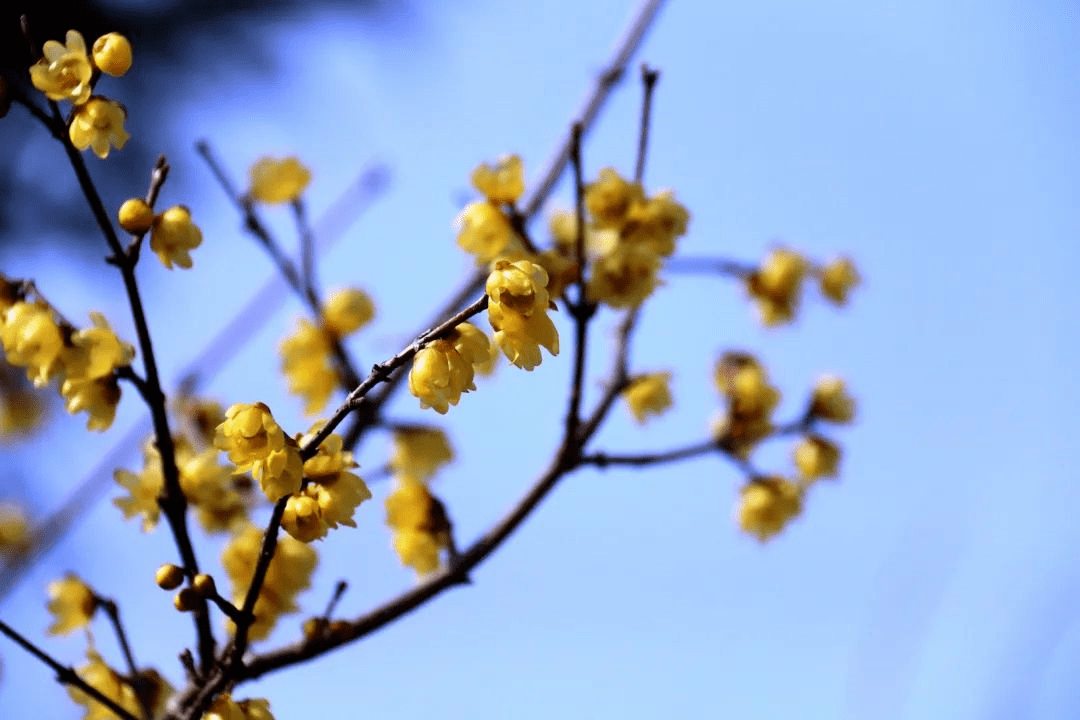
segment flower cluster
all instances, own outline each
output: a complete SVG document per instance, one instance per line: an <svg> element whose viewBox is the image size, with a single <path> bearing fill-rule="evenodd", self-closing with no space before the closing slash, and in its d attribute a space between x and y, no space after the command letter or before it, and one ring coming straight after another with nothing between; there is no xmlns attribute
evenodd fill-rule
<svg viewBox="0 0 1080 720"><path fill-rule="evenodd" d="M359 505L373 496L362 478L349 470L358 466L351 453L342 449L342 438L335 434L330 436L320 445L316 454L304 463L304 474L309 482L299 491L289 497L282 518L282 527L295 538L306 543L326 536L328 530L342 525L357 527L352 515ZM315 433L323 425L319 422L309 433Z"/></svg>
<svg viewBox="0 0 1080 720"><path fill-rule="evenodd" d="M472 174L472 185L485 196L484 200L469 203L457 218L458 232L457 242L460 247L476 257L478 263L484 264L489 263L500 257L516 252L524 252L525 245L501 207L507 205L512 206L524 191L523 167L520 157L512 155L500 159L495 166L481 165Z"/></svg>
<svg viewBox="0 0 1080 720"><path fill-rule="evenodd" d="M280 160L272 157L261 157L250 169L250 186L248 197L267 204L279 204L296 201L310 182L312 173L294 155Z"/></svg>
<svg viewBox="0 0 1080 720"><path fill-rule="evenodd" d="M490 357L489 340L484 333L469 323L461 323L444 337L428 343L416 353L408 379L409 390L420 402L422 408L431 408L444 415L451 405L457 405L463 393L476 389L474 378L477 367L487 363Z"/></svg>
<svg viewBox="0 0 1080 720"><path fill-rule="evenodd" d="M440 567L442 550L452 550L452 527L443 503L432 494L424 482L406 475L398 476L394 491L386 498L387 524L393 531L392 545L404 565L412 568L420 575L432 573Z"/></svg>
<svg viewBox="0 0 1080 720"><path fill-rule="evenodd" d="M742 488L740 501L736 512L738 524L743 531L756 536L760 541L764 541L781 532L790 520L799 515L802 510L805 489L803 485L778 476L763 476L753 478Z"/></svg>
<svg viewBox="0 0 1080 720"><path fill-rule="evenodd" d="M282 360L282 370L288 382L289 391L305 399L305 413L312 415L323 410L339 383L339 375L334 363L334 345L347 335L356 332L374 318L374 304L367 294L355 287L334 292L323 307L320 325L301 318L295 333L282 340L279 347Z"/></svg>
<svg viewBox="0 0 1080 720"><path fill-rule="evenodd" d="M659 284L658 274L664 259L674 253L677 239L686 233L690 217L689 212L676 200L673 191L662 191L648 198L640 184L623 179L613 168L604 168L597 179L586 188L585 204L589 214L588 225L583 231L587 247L593 258L587 289L589 300L620 308L635 307L645 300ZM563 247L576 241L578 232L576 219L571 216L552 221L556 242Z"/></svg>
<svg viewBox="0 0 1080 720"><path fill-rule="evenodd" d="M749 272L745 277L746 290L751 299L756 303L760 319L765 326L773 326L787 323L794 319L801 299L804 281L808 273L813 273L819 280L821 293L830 301L837 305L845 304L850 292L860 281L859 273L849 258L840 258L822 267L813 266L800 254L790 249L781 247L771 250L760 267Z"/></svg>
<svg viewBox="0 0 1080 720"><path fill-rule="evenodd" d="M547 287L548 273L539 265L528 260L497 260L486 282L486 292L489 298L488 313L496 343L511 362L519 367L530 371L542 362L540 347L545 347L553 356L559 353L559 338L557 330L547 312L551 303Z"/></svg>
<svg viewBox="0 0 1080 720"><path fill-rule="evenodd" d="M296 440L284 433L264 403L232 405L226 412L226 419L218 426L214 442L215 447L228 453L230 461L236 465L234 472L239 474L250 470L266 496L273 502L284 496L293 494L300 489L303 473L303 464Z"/></svg>
<svg viewBox="0 0 1080 720"><path fill-rule="evenodd" d="M5 299L0 301L0 338L9 364L27 369L28 378L38 387L44 387L54 378L59 378L59 388L67 409L72 414L82 411L89 413L87 427L92 430L104 430L111 426L121 394L116 375L117 369L128 366L134 357L134 347L119 340L104 317L98 313L91 313L91 327L80 330L58 321L55 312L42 300L30 301L4 292ZM15 286L0 276L0 283L7 292Z"/></svg>
<svg viewBox="0 0 1080 720"><path fill-rule="evenodd" d="M727 352L722 355L715 368L715 383L727 402L725 413L715 425L714 433L723 447L737 456L746 458L757 444L771 433L773 428L772 414L781 398L779 390L770 384L765 368L751 355L743 352Z"/></svg>
<svg viewBox="0 0 1080 720"><path fill-rule="evenodd" d="M275 553L270 563L254 609L255 619L250 629L250 637L255 640L263 639L268 635L281 615L298 611L295 599L299 593L310 586L310 580L317 563L317 553L306 544L287 535L279 537ZM264 532L254 525L246 524L235 531L222 553L222 564L233 585L232 600L238 607L242 606L259 556Z"/></svg>
<svg viewBox="0 0 1080 720"><path fill-rule="evenodd" d="M129 42L124 36L114 33L103 35L96 40L89 56L83 36L77 30L68 30L65 45L53 40L45 42L42 49L43 57L30 68L31 83L53 101L70 101L74 107L68 131L71 143L80 151L90 147L99 158L106 159L112 146L122 150L130 136L124 128L126 113L120 103L101 96L91 95L98 71L115 76L124 75L132 64L132 50Z"/></svg>
<svg viewBox="0 0 1080 720"><path fill-rule="evenodd" d="M640 376L632 381L622 394L635 420L640 424L644 424L649 416L659 416L672 406L672 400L670 389L671 372L659 372Z"/></svg>

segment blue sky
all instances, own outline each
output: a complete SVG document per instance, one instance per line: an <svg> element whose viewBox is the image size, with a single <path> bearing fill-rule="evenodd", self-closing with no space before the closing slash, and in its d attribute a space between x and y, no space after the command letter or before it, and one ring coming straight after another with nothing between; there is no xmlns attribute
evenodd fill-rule
<svg viewBox="0 0 1080 720"><path fill-rule="evenodd" d="M721 460L700 460L649 472L583 472L567 480L512 540L475 574L474 581L354 647L238 690L237 696L269 696L277 717L518 718L658 717L1048 719L1075 716L1080 696L1072 671L1080 658L1074 599L1080 590L1073 507L1080 498L1070 452L1078 400L1073 282L1078 264L1080 145L1073 122L1080 99L1079 9L1068 1L670 3L639 57L662 70L646 184L674 188L694 217L681 251L754 261L779 241L819 258L850 252L867 281L842 313L811 299L794 328L761 330L736 285L719 278L672 278L650 303L634 350L635 369L673 369L676 412L640 431L617 411L596 446L611 450L666 448L702 437L718 402L710 382L711 363L727 347L758 351L786 396L781 414L791 416L820 372L842 373L860 400L860 423L836 434L846 449L842 481L815 489L801 518L768 546L738 534L729 518L741 478ZM298 153L315 171L310 204L317 213L374 157L393 167L393 188L323 260L323 284L359 283L377 298L380 319L355 346L366 363L388 355L471 266L453 244L452 222L476 162L514 151L536 170L561 134L633 6L625 1L512 3L421 4L407 35L381 39L360 22L327 13L265 26L280 50L281 76L252 76L221 61L216 81L198 85L177 77L176 123L162 141L176 171L162 201L189 203L206 236L192 273L143 270L166 377L171 376L271 272L190 148L208 137L236 172L264 153ZM484 530L524 489L554 447L569 364L566 352L529 375L507 367L447 416L460 458L437 482L465 542ZM45 583L70 567L121 602L140 656L179 680L176 650L191 628L150 580L155 566L173 555L163 530L146 537L104 502L30 575L1 615L42 639ZM360 529L339 531L321 546L324 559L305 607L316 613L340 576L351 580L341 613L356 615L413 582L389 552L380 506L373 502L359 510ZM299 310L292 301L211 386L227 403L266 399L287 427L302 427L298 402L285 398L273 348ZM130 327L114 278L68 264L49 246L9 260L8 274L32 277L73 316L100 308L121 328ZM115 431L60 454L54 450L82 421L61 419L55 435L22 451L28 493L45 509L140 412L128 397ZM0 715L78 716L43 666L4 648ZM590 175L606 165L632 169L640 91L628 82L612 101L584 150ZM789 445L777 442L759 457L764 468L786 469ZM438 420L405 395L392 408L398 418ZM386 438L376 436L362 450L364 468L383 464ZM83 640L46 640L59 657L77 662ZM139 125L137 99L129 99L131 133L157 132ZM97 642L110 654L113 642L101 625ZM596 370L607 367L601 331Z"/></svg>

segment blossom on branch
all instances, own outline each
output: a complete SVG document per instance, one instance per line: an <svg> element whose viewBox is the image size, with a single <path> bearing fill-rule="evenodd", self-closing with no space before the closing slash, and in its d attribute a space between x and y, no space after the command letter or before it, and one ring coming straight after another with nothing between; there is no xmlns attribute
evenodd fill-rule
<svg viewBox="0 0 1080 720"><path fill-rule="evenodd" d="M514 261L498 260L486 283L486 291L490 301L488 307L489 320L494 330L495 341L510 361L519 367L530 371L541 363L540 346L545 347L553 356L559 353L559 339L557 331L547 312L551 302L547 289L548 275L541 266L526 260Z"/></svg>
<svg viewBox="0 0 1080 720"><path fill-rule="evenodd" d="M52 635L65 634L88 625L97 607L97 601L92 589L73 573L68 573L62 579L50 582L47 589L49 598L47 609L54 617L54 621L47 631Z"/></svg>
<svg viewBox="0 0 1080 720"><path fill-rule="evenodd" d="M75 106L85 103L90 95L93 69L87 55L85 42L81 34L75 30L69 30L66 35L66 45L53 40L46 41L42 48L43 57L30 68L31 81L35 88L44 93L50 100L57 101L70 100Z"/></svg>
<svg viewBox="0 0 1080 720"><path fill-rule="evenodd" d="M111 147L122 149L130 137L124 127L126 113L123 107L113 100L94 96L84 104L77 106L69 127L69 135L72 145L81 151L89 147L99 158L104 159L108 156Z"/></svg>
<svg viewBox="0 0 1080 720"><path fill-rule="evenodd" d="M740 502L737 509L737 519L741 529L749 534L753 535L763 542L781 532L790 520L799 515L802 509L804 488L799 484L778 476L764 476L753 478L742 488Z"/></svg>
<svg viewBox="0 0 1080 720"><path fill-rule="evenodd" d="M95 40L92 49L92 56L94 64L104 73L116 77L124 75L130 68L132 64L132 47L127 38L120 33L112 32L101 36Z"/></svg>
<svg viewBox="0 0 1080 720"><path fill-rule="evenodd" d="M165 267L172 270L174 264L186 269L193 267L190 252L202 243L202 232L192 221L190 211L186 206L176 205L154 217L151 229L150 247Z"/></svg>
<svg viewBox="0 0 1080 720"><path fill-rule="evenodd" d="M266 204L279 204L296 201L311 181L311 173L294 155L280 160L272 157L261 157L250 169L251 186L248 192L249 197Z"/></svg>
<svg viewBox="0 0 1080 720"><path fill-rule="evenodd" d="M644 424L650 415L659 416L672 406L672 400L670 389L671 372L659 372L641 376L635 379L622 393L627 405L638 424Z"/></svg>
<svg viewBox="0 0 1080 720"><path fill-rule="evenodd" d="M297 442L283 431L274 419L268 407L262 403L232 405L226 412L226 419L218 427L214 442L215 447L228 453L230 459L236 466L234 473L238 474L250 470L268 499L273 502L300 489L303 472L303 466Z"/></svg>

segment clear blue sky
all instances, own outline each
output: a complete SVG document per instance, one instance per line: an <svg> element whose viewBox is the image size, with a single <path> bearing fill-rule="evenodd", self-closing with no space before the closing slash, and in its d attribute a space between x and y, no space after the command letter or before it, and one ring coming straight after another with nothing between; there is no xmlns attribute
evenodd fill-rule
<svg viewBox="0 0 1080 720"><path fill-rule="evenodd" d="M1076 507L1080 494L1070 452L1078 403L1074 280L1080 259L1080 142L1075 121L1080 95L1080 9L1070 1L953 0L872 3L765 1L755 3L671 2L639 57L662 70L647 181L651 188L674 187L694 215L683 251L754 260L778 240L818 257L849 251L867 278L850 309L839 313L813 300L794 329L757 328L737 286L715 278L673 278L650 305L635 350L636 369L674 369L677 413L640 432L619 412L597 446L613 450L663 448L701 437L718 404L708 373L718 351L735 346L760 352L785 394L788 416L820 371L842 373L860 399L860 423L838 434L846 449L842 482L816 488L800 521L766 547L736 532L729 517L741 477L720 460L704 460L650 472L581 473L568 480L473 580L359 645L237 691L239 697L267 695L278 718L500 719L713 717L881 720L1075 717L1080 701ZM237 171L264 152L297 152L315 170L311 206L325 208L370 157L392 164L393 189L322 262L325 284L360 283L379 301L379 323L356 345L366 363L391 353L470 264L454 247L451 225L475 163L513 150L534 170L545 158L630 12L630 2L421 4L404 37L380 38L359 22L327 14L266 26L280 48L281 77L253 77L228 65L228 48L206 48L220 68L217 82L194 86L177 77L176 122L166 141L176 176L163 201L190 203L207 239L188 275L147 268L151 313L168 377L271 272L190 149L195 138L210 137ZM503 366L494 393L483 387L448 415L461 459L438 481L463 541L475 537L520 493L553 446L560 407L545 406L569 378L566 355L528 375ZM150 581L155 566L173 556L165 531L145 537L102 502L2 608L2 617L43 638L45 583L70 567L122 603L140 657L180 680L175 650L191 628ZM380 502L360 509L360 530L341 530L321 546L325 560L305 606L315 613L339 576L352 581L341 612L356 615L413 581L389 553ZM212 387L228 402L267 399L288 427L299 427L298 403L284 398L272 348L298 310L293 303ZM74 316L96 307L130 328L113 279L60 263L54 251L37 250L8 272L33 276ZM75 710L41 665L4 645L0 716L76 717ZM614 99L585 149L590 174L609 164L631 170L639 92L631 82ZM58 434L25 474L42 507L111 444L109 435L61 455ZM536 429L508 433L492 418L536 415ZM763 468L786 469L788 446L780 443L761 455ZM359 458L368 469L383 464L386 443L376 437ZM83 641L46 641L63 659L78 661ZM399 417L433 419L405 395L393 408ZM129 131L144 134L136 101L129 98ZM127 397L114 436L139 413ZM98 643L109 654L114 645L102 625ZM295 637L288 620L276 639Z"/></svg>

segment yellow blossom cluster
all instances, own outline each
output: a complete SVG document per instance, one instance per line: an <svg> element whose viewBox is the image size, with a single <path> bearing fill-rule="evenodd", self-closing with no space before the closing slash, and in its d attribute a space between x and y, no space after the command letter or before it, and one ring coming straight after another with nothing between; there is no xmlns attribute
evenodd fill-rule
<svg viewBox="0 0 1080 720"><path fill-rule="evenodd" d="M100 159L107 157L112 146L122 150L130 136L124 128L126 113L120 103L91 93L99 71L115 76L124 75L132 64L132 51L129 41L118 33L109 33L97 38L89 55L82 35L77 30L68 30L64 44L51 40L45 42L42 49L43 57L30 68L31 83L53 101L70 101L74 107L68 131L71 144L81 151L89 146Z"/></svg>
<svg viewBox="0 0 1080 720"><path fill-rule="evenodd" d="M8 298L6 291L0 305L0 338L9 364L26 369L28 377L36 387L44 387L54 378L58 378L60 392L69 413L85 411L89 414L87 426L89 430L104 430L111 426L121 394L115 370L129 365L134 357L134 347L119 340L104 317L98 313L90 313L92 326L84 329L61 325L52 309L44 301ZM0 283L10 289L12 284L0 277Z"/></svg>
<svg viewBox="0 0 1080 720"><path fill-rule="evenodd" d="M312 415L323 410L339 383L339 375L334 363L334 344L369 323L374 318L374 304L366 293L356 288L346 288L333 293L324 305L320 324L303 319L299 319L297 331L283 340L278 348L282 359L282 370L287 379L289 391L305 400L305 413Z"/></svg>
<svg viewBox="0 0 1080 720"><path fill-rule="evenodd" d="M511 362L521 368L530 371L542 362L540 347L545 347L553 356L559 353L559 339L557 330L547 312L552 303L547 289L548 276L543 267L528 260L497 260L486 282L486 292L489 299L488 314L496 343Z"/></svg>
<svg viewBox="0 0 1080 720"><path fill-rule="evenodd" d="M309 169L302 164L296 156L279 159L267 156L255 162L250 169L250 187L247 196L265 204L279 204L296 201L310 182L311 176Z"/></svg>
<svg viewBox="0 0 1080 720"><path fill-rule="evenodd" d="M48 630L51 635L65 634L88 625L98 605L97 599L91 588L73 573L68 573L62 579L50 582L47 589L48 597L47 609L54 616L54 621Z"/></svg>
<svg viewBox="0 0 1080 720"><path fill-rule="evenodd" d="M26 549L30 540L30 521L24 509L13 503L0 503L0 557L7 555L16 555Z"/></svg>
<svg viewBox="0 0 1080 720"><path fill-rule="evenodd" d="M462 249L476 257L478 263L485 264L512 253L525 251L525 245L501 207L505 205L512 206L524 191L523 165L519 156L512 155L501 158L494 166L480 165L472 175L472 185L485 196L483 200L468 204L457 218L458 233L457 242Z"/></svg>
<svg viewBox="0 0 1080 720"><path fill-rule="evenodd" d="M303 464L296 440L285 433L274 419L268 407L262 403L233 405L226 412L226 419L218 426L214 442L215 447L228 453L230 461L236 465L234 472L239 474L250 470L268 499L275 503L281 497L295 493L300 489L303 473Z"/></svg>
<svg viewBox="0 0 1080 720"><path fill-rule="evenodd" d="M408 379L409 390L420 402L422 408L431 408L444 415L451 405L457 406L463 393L476 389L474 381L476 368L490 361L489 340L484 333L469 323L460 323L443 338L430 341L416 353Z"/></svg>
<svg viewBox="0 0 1080 720"><path fill-rule="evenodd" d="M307 544L284 534L279 539L254 608L255 619L250 629L250 639L259 640L267 637L281 615L295 612L299 609L294 600L299 593L310 586L310 579L317 563L317 553ZM238 607L242 606L259 556L263 537L263 530L251 524L245 524L235 530L222 555L222 564L232 583L232 600Z"/></svg>
<svg viewBox="0 0 1080 720"><path fill-rule="evenodd" d="M270 710L270 703L265 699L251 699L240 701L234 701L230 694L226 693L216 698L203 716L203 720L275 720Z"/></svg>
<svg viewBox="0 0 1080 720"><path fill-rule="evenodd" d="M690 216L685 207L676 200L673 191L662 191L647 198L641 184L624 179L613 168L604 168L597 180L586 187L585 204L589 215L584 233L588 250L593 257L587 289L589 300L620 308L635 307L645 300L659 284L658 274L664 259L674 253L677 239L686 233ZM564 246L577 240L577 219L571 216L553 223L557 243Z"/></svg>
<svg viewBox="0 0 1080 720"><path fill-rule="evenodd" d="M634 379L622 393L629 409L635 420L640 424L644 424L649 416L659 416L673 405L670 389L671 372L658 372L640 376Z"/></svg>
<svg viewBox="0 0 1080 720"><path fill-rule="evenodd" d="M393 448L389 463L390 468L396 475L424 482L428 480L445 464L451 462L454 458L453 450L445 433L436 427L411 426L395 428L393 435Z"/></svg>
<svg viewBox="0 0 1080 720"><path fill-rule="evenodd" d="M333 433L320 445L316 454L304 463L304 474L308 481L300 491L291 495L286 504L282 520L282 527L295 538L306 543L326 536L328 530L342 525L357 527L352 515L359 505L373 496L362 478L349 470L358 466L350 452L344 451L341 437ZM309 433L315 433L323 425L319 422Z"/></svg>
<svg viewBox="0 0 1080 720"><path fill-rule="evenodd" d="M752 355L742 352L727 352L722 355L715 368L715 383L728 404L723 415L714 427L714 433L718 440L727 450L740 457L746 458L757 444L773 431L772 414L781 399L780 391L770 384L766 370Z"/></svg>
<svg viewBox="0 0 1080 720"><path fill-rule="evenodd" d="M773 326L787 323L794 319L800 303L804 281L809 272L817 276L822 294L837 306L845 304L850 292L861 280L852 260L845 258L839 258L822 267L812 266L802 255L790 249L781 247L771 250L760 267L748 273L745 277L747 293L757 306L759 317L764 325Z"/></svg>
<svg viewBox="0 0 1080 720"><path fill-rule="evenodd" d="M432 494L423 481L402 474L397 478L393 492L386 498L387 524L393 531L392 545L403 565L411 567L420 575L432 573L441 566L441 551L452 549L452 528L444 506L441 501Z"/></svg>
<svg viewBox="0 0 1080 720"><path fill-rule="evenodd" d="M742 488L740 500L736 511L737 521L742 530L764 541L781 532L790 520L799 515L802 510L805 489L803 485L778 476L762 476L753 478Z"/></svg>

